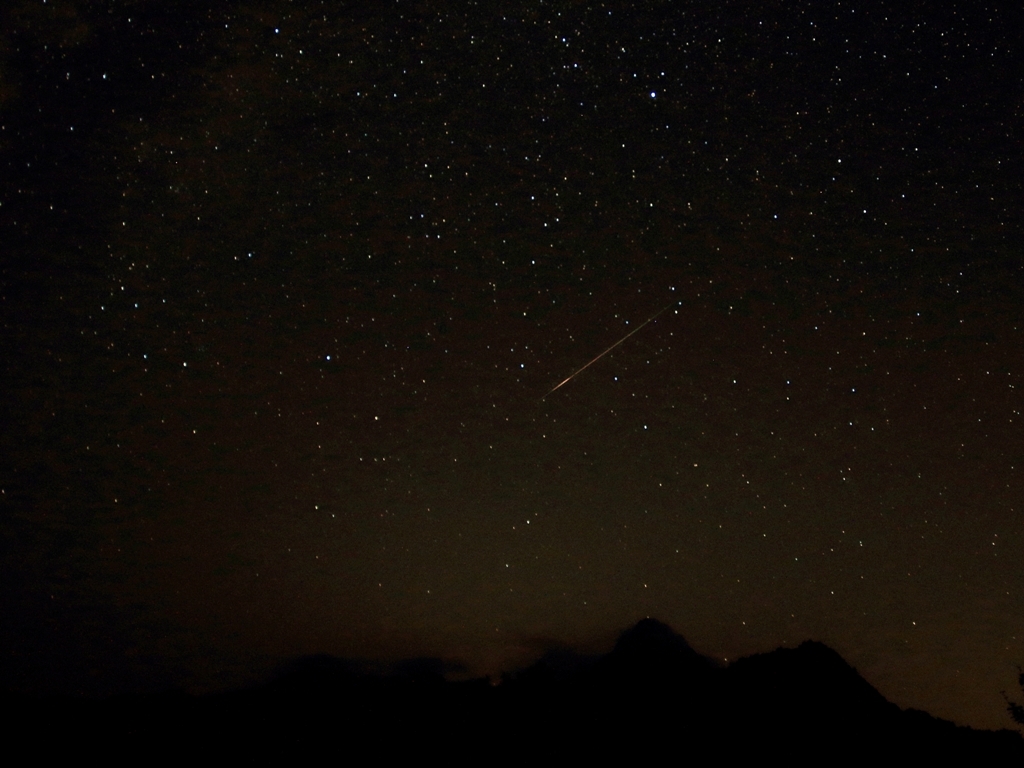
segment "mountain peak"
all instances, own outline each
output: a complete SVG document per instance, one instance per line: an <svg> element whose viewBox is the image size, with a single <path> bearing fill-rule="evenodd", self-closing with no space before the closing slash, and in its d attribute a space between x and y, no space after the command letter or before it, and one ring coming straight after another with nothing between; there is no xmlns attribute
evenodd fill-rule
<svg viewBox="0 0 1024 768"><path fill-rule="evenodd" d="M702 676L714 668L713 662L697 653L684 638L667 625L654 619L646 618L621 634L613 650L603 661L603 666L614 675L639 682L643 680L663 684Z"/></svg>
<svg viewBox="0 0 1024 768"><path fill-rule="evenodd" d="M677 655L685 657L694 657L699 656L683 637L675 632L671 627L655 619L646 618L639 621L636 625L622 633L616 643L613 654L653 653L660 656L669 655Z"/></svg>

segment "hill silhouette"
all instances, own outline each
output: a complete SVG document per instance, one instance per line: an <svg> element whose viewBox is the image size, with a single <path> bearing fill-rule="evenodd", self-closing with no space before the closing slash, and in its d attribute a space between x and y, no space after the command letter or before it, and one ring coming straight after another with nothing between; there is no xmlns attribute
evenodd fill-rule
<svg viewBox="0 0 1024 768"><path fill-rule="evenodd" d="M386 669L324 656L300 659L285 667L267 684L247 690L199 697L176 694L122 697L99 702L69 699L7 701L9 743L30 742L37 753L80 757L89 753L145 759L196 756L257 760L372 755L376 758L420 758L432 754L449 761L498 762L541 758L582 760L754 758L779 757L802 763L844 763L868 759L958 759L1019 764L1024 755L1024 739L1015 731L977 731L891 704L833 650L817 641L747 657L724 667L698 653L667 625L647 618L622 634L609 654L590 658L561 649L494 685L487 679L448 683L444 675L453 669L438 659L413 659Z"/></svg>

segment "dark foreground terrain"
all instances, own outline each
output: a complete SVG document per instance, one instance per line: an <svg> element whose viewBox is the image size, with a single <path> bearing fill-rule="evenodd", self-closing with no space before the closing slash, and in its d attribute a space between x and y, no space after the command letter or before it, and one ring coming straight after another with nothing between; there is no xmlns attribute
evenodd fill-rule
<svg viewBox="0 0 1024 768"><path fill-rule="evenodd" d="M9 699L4 728L8 745L25 745L34 756L95 756L121 760L222 759L258 762L283 757L379 759L432 756L445 760L494 763L515 760L667 760L684 762L723 758L759 759L772 756L822 764L854 761L940 758L989 765L1024 765L1024 740L1017 731L976 731L889 703L832 649L815 642L742 659L724 669L693 651L683 638L661 623L646 619L622 635L610 655L594 659L552 652L528 669L495 685L486 680L448 683L429 662L409 663L387 676L364 674L353 664L327 657L304 659L261 688L203 697L174 694L118 698L105 701Z"/></svg>

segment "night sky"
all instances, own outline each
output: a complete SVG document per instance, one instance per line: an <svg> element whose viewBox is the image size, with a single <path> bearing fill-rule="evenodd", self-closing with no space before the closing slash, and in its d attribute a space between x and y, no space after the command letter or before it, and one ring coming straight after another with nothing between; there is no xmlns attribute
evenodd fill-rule
<svg viewBox="0 0 1024 768"><path fill-rule="evenodd" d="M173 687L199 691L241 685L304 653L373 659L439 656L464 675L501 674L558 645L607 651L617 633L646 615L668 623L698 650L723 661L815 638L833 647L890 701L980 728L1010 727L1004 704L1024 657L1024 180L1022 12L976 2L285 2L10 0L0 12L0 669L5 690L95 695ZM552 393L551 389L634 330L634 334Z"/></svg>

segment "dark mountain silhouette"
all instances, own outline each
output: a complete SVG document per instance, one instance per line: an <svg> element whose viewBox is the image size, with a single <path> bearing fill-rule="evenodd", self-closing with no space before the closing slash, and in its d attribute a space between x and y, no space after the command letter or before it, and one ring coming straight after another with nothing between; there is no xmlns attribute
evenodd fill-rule
<svg viewBox="0 0 1024 768"><path fill-rule="evenodd" d="M797 717L803 722L830 728L841 727L843 723L859 720L880 724L888 722L899 715L900 709L889 702L869 684L836 652L822 643L807 641L795 649L781 649L740 659L725 670L723 690L728 701L744 702L751 712L760 712L760 719L777 727L779 718Z"/></svg>
<svg viewBox="0 0 1024 768"><path fill-rule="evenodd" d="M1004 690L1002 694L1007 705L1007 712L1017 724L1024 726L1024 706L1008 697ZM1024 669L1018 668L1018 684L1024 693Z"/></svg>
<svg viewBox="0 0 1024 768"><path fill-rule="evenodd" d="M587 657L563 648L549 651L533 665L492 685L490 681L446 682L444 675L456 670L437 659L412 659L386 669L324 656L301 659L282 669L268 685L201 698L179 694L122 697L99 702L71 699L7 700L7 743L32 745L34 753L81 757L90 754L136 759L205 757L256 760L373 755L374 759L435 757L462 762L556 759L597 761L649 759L697 760L782 758L802 764L938 759L1022 764L1024 741L1016 731L989 732L964 728L888 702L835 651L817 641L748 657L723 667L698 653L668 626L648 618L622 634L612 651L603 657Z"/></svg>
<svg viewBox="0 0 1024 768"><path fill-rule="evenodd" d="M670 627L656 620L647 618L621 634L611 653L601 661L601 665L611 674L632 678L662 679L666 676L678 680L703 677L717 667L714 662L696 652L681 635L676 634Z"/></svg>
<svg viewBox="0 0 1024 768"><path fill-rule="evenodd" d="M714 662L694 651L684 639L665 624L648 618L622 633L610 653L602 657L584 656L566 648L557 648L548 651L535 663L512 677L517 686L559 683L571 688L590 687L608 690L622 686L637 688L651 686L657 688L671 688L703 681L716 666Z"/></svg>

